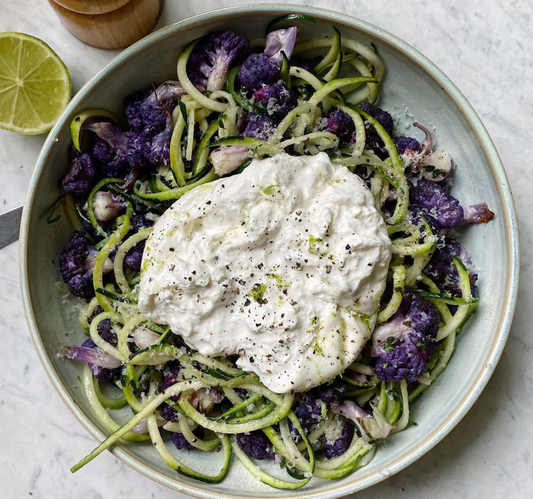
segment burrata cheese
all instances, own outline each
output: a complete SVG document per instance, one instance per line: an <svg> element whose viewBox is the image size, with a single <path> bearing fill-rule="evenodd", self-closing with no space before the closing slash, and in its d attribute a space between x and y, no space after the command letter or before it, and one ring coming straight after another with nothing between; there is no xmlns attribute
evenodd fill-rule
<svg viewBox="0 0 533 499"><path fill-rule="evenodd" d="M167 325L191 347L206 356L238 355L237 365L246 371L256 373L264 385L276 393L303 391L331 380L355 360L371 335L386 279L391 252L391 243L383 220L365 183L345 167L333 165L325 153L296 157L283 154L265 160L254 160L241 174L218 180L194 189L176 201L156 223L144 251L138 308L151 321Z"/></svg>

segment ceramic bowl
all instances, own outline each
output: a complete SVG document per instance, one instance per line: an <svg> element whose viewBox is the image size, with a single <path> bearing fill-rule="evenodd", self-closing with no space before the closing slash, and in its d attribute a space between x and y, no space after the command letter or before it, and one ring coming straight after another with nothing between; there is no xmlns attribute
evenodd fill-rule
<svg viewBox="0 0 533 499"><path fill-rule="evenodd" d="M200 498L299 498L332 499L364 489L403 469L427 452L449 433L471 407L488 381L502 352L510 327L516 299L518 275L518 233L512 197L504 170L493 144L479 118L461 93L437 67L411 46L379 28L347 15L308 7L264 4L226 9L199 15L157 31L121 53L77 93L48 137L39 156L26 201L21 232L21 278L24 304L32 337L46 372L64 402L95 439L102 441L105 433L93 415L78 380L80 364L60 360L57 355L62 344L79 344L84 336L77 324L76 302L66 298L57 291L56 282L60 280L57 263L58 255L72 229L65 216L53 226L46 223L46 212L57 196L57 182L67 168L67 150L70 140L69 125L76 112L89 107L103 107L121 114L124 95L176 76L176 59L187 43L207 33L219 30L232 30L250 39L263 33L268 22L274 18L290 12L306 13L316 18L317 24L302 25L301 38L331 34L333 23L347 36L375 45L386 65L387 75L379 103L398 119L400 129L415 120L434 128L438 146L447 150L456 161L454 192L466 205L486 200L496 215L495 220L486 225L470 227L463 231L461 240L471 253L479 273L480 307L461 333L455 353L448 367L435 383L412 407L412 415L418 424L390 438L368 466L338 481L313 480L303 489L289 492L273 489L256 481L235 460L225 481L220 484L204 484L176 474L161 461L151 445L124 444L112 449L115 455L134 469L167 486ZM191 453L187 462L204 470L216 470L221 455ZM82 473L92 473L89 467Z"/></svg>

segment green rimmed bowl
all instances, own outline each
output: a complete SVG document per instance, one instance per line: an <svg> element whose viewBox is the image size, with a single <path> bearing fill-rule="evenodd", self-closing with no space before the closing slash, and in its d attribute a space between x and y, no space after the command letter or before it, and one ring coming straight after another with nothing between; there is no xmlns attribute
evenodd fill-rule
<svg viewBox="0 0 533 499"><path fill-rule="evenodd" d="M56 260L72 229L65 217L53 225L46 224L46 212L57 196L57 181L64 174L70 137L69 124L77 112L87 107L103 107L120 114L125 95L166 79L175 79L177 57L186 44L197 37L216 30L232 30L248 38L255 38L273 18L292 12L307 14L316 17L316 25L302 25L304 37L330 35L333 23L347 36L375 45L386 63L387 75L379 103L398 118L400 130L415 120L437 128L434 136L439 147L446 149L458 165L454 182L454 192L466 205L486 200L497 218L489 224L465 229L461 239L472 255L480 276L479 284L481 301L475 316L465 326L449 366L429 390L412 406L413 418L419 423L392 437L368 466L338 481L313 480L301 490L288 492L272 489L258 482L235 461L225 481L220 484L203 484L177 474L163 463L150 444L122 444L111 451L121 460L147 476L171 488L202 498L298 498L331 499L362 490L401 470L423 455L447 435L472 406L489 379L501 354L510 329L518 289L519 249L518 227L510 188L501 162L487 131L466 99L441 71L414 48L379 28L344 14L303 6L258 5L224 9L196 16L153 33L120 54L77 93L48 137L40 154L29 189L22 221L20 270L24 305L31 334L44 368L62 399L76 417L97 440L102 441L105 433L94 417L78 380L80 365L60 360L57 355L61 345L79 343L83 336L77 323L77 302L58 293L55 283L60 279ZM186 461L200 470L214 471L220 463L220 455L190 453Z"/></svg>

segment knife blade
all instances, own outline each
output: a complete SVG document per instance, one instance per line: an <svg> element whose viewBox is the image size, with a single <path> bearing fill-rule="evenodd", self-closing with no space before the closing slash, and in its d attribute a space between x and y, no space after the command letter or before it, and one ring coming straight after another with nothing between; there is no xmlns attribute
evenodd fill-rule
<svg viewBox="0 0 533 499"><path fill-rule="evenodd" d="M12 242L17 240L19 236L20 226L23 206L21 206L0 214L0 249Z"/></svg>

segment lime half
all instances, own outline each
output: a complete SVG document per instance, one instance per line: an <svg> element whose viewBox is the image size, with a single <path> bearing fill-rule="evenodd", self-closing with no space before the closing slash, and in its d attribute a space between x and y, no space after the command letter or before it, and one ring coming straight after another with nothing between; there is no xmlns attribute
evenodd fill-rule
<svg viewBox="0 0 533 499"><path fill-rule="evenodd" d="M2 32L0 36L0 127L14 132L31 135L39 134L49 131L55 123L70 100L72 92L70 77L67 68L55 52L42 40L26 34L14 32Z"/></svg>

